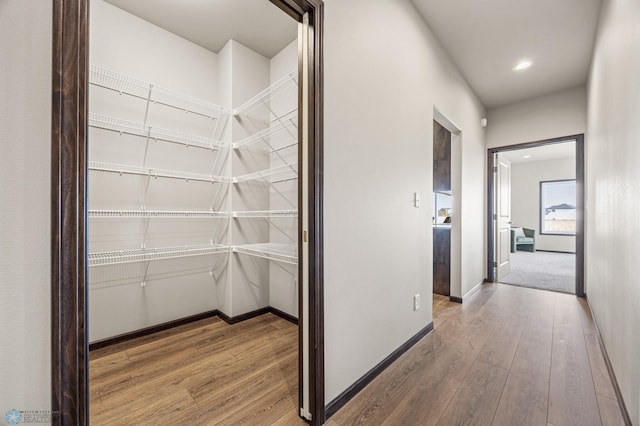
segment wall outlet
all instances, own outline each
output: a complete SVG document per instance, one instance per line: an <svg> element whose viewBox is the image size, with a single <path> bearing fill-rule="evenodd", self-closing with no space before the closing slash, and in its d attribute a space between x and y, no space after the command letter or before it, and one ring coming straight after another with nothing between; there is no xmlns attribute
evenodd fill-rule
<svg viewBox="0 0 640 426"><path fill-rule="evenodd" d="M414 305L414 311L416 311L420 309L420 294L416 294L413 299Z"/></svg>

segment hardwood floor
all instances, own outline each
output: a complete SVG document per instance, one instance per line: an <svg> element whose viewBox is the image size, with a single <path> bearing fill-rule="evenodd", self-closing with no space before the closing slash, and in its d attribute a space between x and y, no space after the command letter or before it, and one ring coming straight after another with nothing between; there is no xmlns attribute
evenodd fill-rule
<svg viewBox="0 0 640 426"><path fill-rule="evenodd" d="M447 297L434 295L434 331L419 342L327 421L327 425L489 425L623 425L624 421L597 340L595 328L585 301L570 295L499 284L487 284L462 305L450 302Z"/></svg>
<svg viewBox="0 0 640 426"><path fill-rule="evenodd" d="M307 424L297 417L298 382L298 327L272 314L266 314L231 326L215 317L90 352L90 419L92 425L153 425L174 424L197 425L286 425Z"/></svg>
<svg viewBox="0 0 640 426"><path fill-rule="evenodd" d="M448 297L434 295L433 312L435 329L402 356L329 420L326 425L543 425L624 425L620 409L597 339L595 328L586 302L571 295L500 284L486 284L463 304L450 302ZM297 414L297 327L271 314L267 314L231 326L216 317L90 352L91 423L95 425L149 425L172 424L199 425L305 425Z"/></svg>

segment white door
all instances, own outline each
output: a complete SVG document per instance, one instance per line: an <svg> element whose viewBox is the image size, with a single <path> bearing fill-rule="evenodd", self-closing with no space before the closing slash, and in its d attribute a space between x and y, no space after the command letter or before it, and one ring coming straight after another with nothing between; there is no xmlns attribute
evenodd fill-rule
<svg viewBox="0 0 640 426"><path fill-rule="evenodd" d="M495 226L496 232L496 252L497 280L499 281L510 272L510 250L511 204L511 165L510 161L503 158L500 154L496 154L494 165L497 164L496 177L496 204L495 208L496 216L496 222Z"/></svg>

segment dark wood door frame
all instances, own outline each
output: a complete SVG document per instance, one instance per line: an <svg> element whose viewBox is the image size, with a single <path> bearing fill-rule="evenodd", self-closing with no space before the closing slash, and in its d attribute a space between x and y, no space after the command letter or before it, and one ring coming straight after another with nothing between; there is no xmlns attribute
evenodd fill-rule
<svg viewBox="0 0 640 426"><path fill-rule="evenodd" d="M89 422L87 298L86 166L87 147L86 143L88 76L89 0L53 0L52 97L51 253L52 331L51 335L52 407L54 425L83 425ZM309 144L309 159L307 164L300 163L301 173L307 166L309 171L308 187L309 203L300 209L307 209L309 220L309 283L310 409L312 416L311 424L323 424L324 419L323 235L323 2L319 0L270 0L277 6L300 23L307 14L311 37L302 51L307 55L309 81L306 107L309 112L308 138ZM303 62L299 60L299 73L303 72Z"/></svg>
<svg viewBox="0 0 640 426"><path fill-rule="evenodd" d="M584 284L584 244L585 226L584 222L585 178L585 165L584 134L578 134L569 136L525 143L492 148L488 149L487 166L488 189L487 208L487 216L488 232L487 236L488 246L487 281L492 282L496 281L494 262L495 227L493 222L495 194L494 154L501 152L531 148L575 140L576 146L576 259L576 284L575 289L577 297L585 297Z"/></svg>

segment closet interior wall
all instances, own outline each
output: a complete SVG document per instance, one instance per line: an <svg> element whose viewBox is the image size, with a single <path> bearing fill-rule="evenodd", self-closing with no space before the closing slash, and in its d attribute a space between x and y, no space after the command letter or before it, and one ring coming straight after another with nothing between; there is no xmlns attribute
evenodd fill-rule
<svg viewBox="0 0 640 426"><path fill-rule="evenodd" d="M230 318L270 306L297 318L297 71L297 40L269 60L232 39L216 54L149 23L100 0L93 0L91 9L89 115L89 335L92 342L216 309Z"/></svg>

